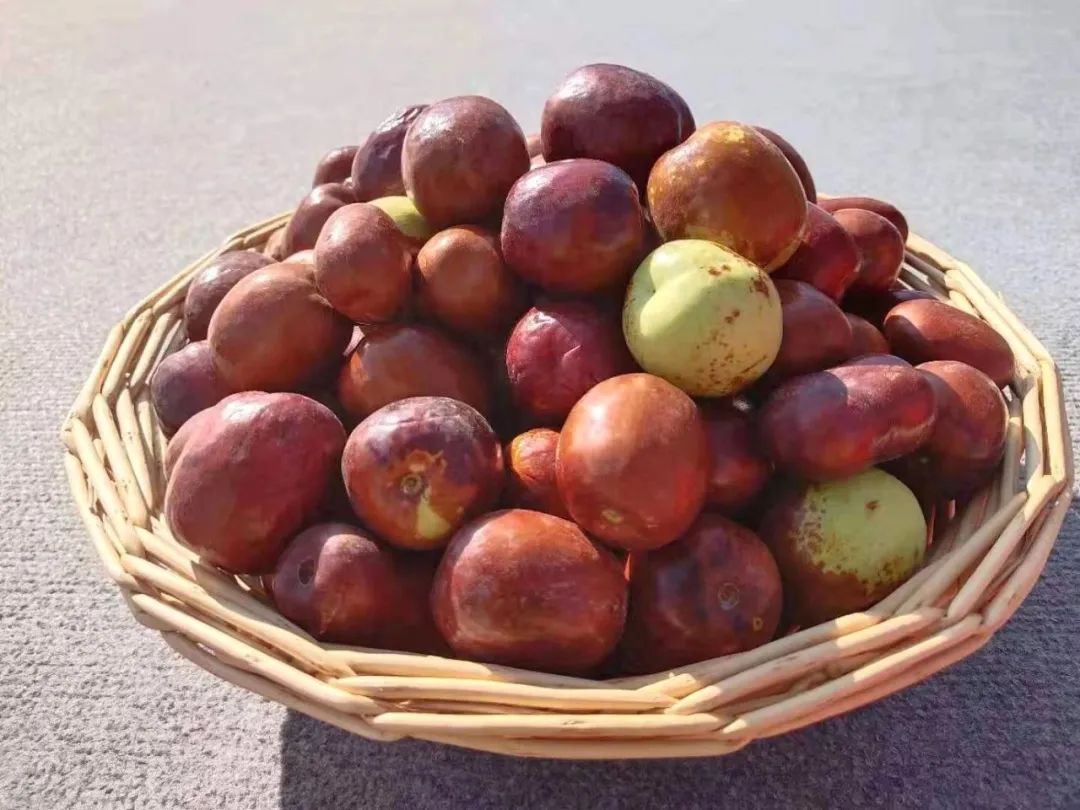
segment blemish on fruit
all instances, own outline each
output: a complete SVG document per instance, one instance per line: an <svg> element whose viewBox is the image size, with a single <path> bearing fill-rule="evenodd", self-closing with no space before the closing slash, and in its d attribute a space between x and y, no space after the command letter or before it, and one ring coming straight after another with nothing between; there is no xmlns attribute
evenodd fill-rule
<svg viewBox="0 0 1080 810"><path fill-rule="evenodd" d="M617 510L609 507L602 510L601 515L607 522L614 524L620 524L623 522L624 518L623 514Z"/></svg>
<svg viewBox="0 0 1080 810"><path fill-rule="evenodd" d="M734 608L739 604L740 598L740 592L738 586L732 582L725 582L719 588L717 592L717 597L720 607L726 610L730 610Z"/></svg>

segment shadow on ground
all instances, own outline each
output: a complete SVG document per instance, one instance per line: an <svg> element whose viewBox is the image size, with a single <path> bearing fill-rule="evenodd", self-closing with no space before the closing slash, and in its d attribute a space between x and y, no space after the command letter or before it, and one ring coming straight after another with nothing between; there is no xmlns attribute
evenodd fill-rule
<svg viewBox="0 0 1080 810"><path fill-rule="evenodd" d="M1080 632L1080 605L1073 595L1080 570L1080 512L1074 504L1047 570L1026 605L983 651L922 684L865 709L794 734L753 744L734 754L717 759L623 762L572 762L515 759L417 742L371 743L300 714L289 712L281 730L281 807L285 810L344 807L421 809L443 807L492 808L781 807L816 808L875 807L1076 807L1080 796L1070 795L1070 764L1061 757L1062 722L1069 722L1069 702L1080 701L1080 662L1064 659L1059 652L1076 648L1060 636ZM1064 691L1043 691L1026 676L1029 671L1057 673L1070 686ZM994 773L964 767L976 751L981 762L996 762ZM940 752L929 760L926 751Z"/></svg>

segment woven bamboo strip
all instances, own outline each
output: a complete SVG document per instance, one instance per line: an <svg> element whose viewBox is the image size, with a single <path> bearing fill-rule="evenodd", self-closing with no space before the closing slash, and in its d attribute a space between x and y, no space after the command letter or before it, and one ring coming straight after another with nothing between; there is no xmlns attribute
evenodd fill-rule
<svg viewBox="0 0 1080 810"><path fill-rule="evenodd" d="M119 348L124 334L123 324L117 324L109 333L106 339L105 344L87 380L84 384L70 410L68 418L62 431L62 437L66 438L67 428L70 424L70 420L84 420L89 415L92 399L101 391L101 384L112 360Z"/></svg>
<svg viewBox="0 0 1080 810"><path fill-rule="evenodd" d="M783 637L753 650L685 667L671 674L653 675L614 679L610 683L626 688L635 688L682 698L701 688L728 676L773 659L868 627L881 621L881 617L870 613L855 613Z"/></svg>
<svg viewBox="0 0 1080 810"><path fill-rule="evenodd" d="M143 455L149 477L150 491L150 497L148 503L152 512L161 507L164 484L161 466L158 460L158 452L155 446L155 434L160 431L153 410L153 406L148 393L145 388L139 395L135 403L135 408L139 431L143 446Z"/></svg>
<svg viewBox="0 0 1080 810"><path fill-rule="evenodd" d="M851 709L903 687L976 650L1023 600L1041 571L1070 502L1073 465L1057 372L1044 348L968 267L912 234L901 278L912 288L923 289L985 319L1009 341L1017 359L1004 464L992 485L955 513L948 503L934 508L931 533L935 542L924 569L870 610L783 637L754 650L654 675L596 681L428 656L320 644L282 618L249 587L203 563L173 537L159 512L164 488L160 470L166 443L149 401L146 382L157 364L185 340L179 308L190 280L208 261L226 250L257 249L289 218L288 213L243 230L169 280L128 312L110 335L64 426L65 468L76 504L96 550L138 621L161 632L177 651L226 680L357 734L384 740L407 736L520 756L555 756L580 759L718 755L736 750L752 739L792 729ZM1018 491L1022 458L1024 488Z"/></svg>
<svg viewBox="0 0 1080 810"><path fill-rule="evenodd" d="M185 612L162 601L137 593L131 598L138 608L169 627L208 649L234 666L250 671L293 691L302 697L322 703L348 713L366 715L380 713L385 707L377 701L335 689L322 681L266 653L254 646L249 645Z"/></svg>
<svg viewBox="0 0 1080 810"><path fill-rule="evenodd" d="M377 728L407 734L430 732L440 734L495 736L500 737L533 737L554 733L563 738L582 737L593 738L654 737L660 729L666 735L676 736L707 733L718 728L720 724L716 717L706 714L674 717L662 715L574 714L479 715L459 714L429 714L398 712L387 712L371 719L372 725Z"/></svg>
<svg viewBox="0 0 1080 810"><path fill-rule="evenodd" d="M1009 416L1006 437L1006 446L1000 479L1001 485L999 496L1001 503L1007 502L1015 493L1019 485L1021 451L1023 444L1023 421L1021 401L1014 396L1007 401Z"/></svg>
<svg viewBox="0 0 1080 810"><path fill-rule="evenodd" d="M93 489L93 497L101 504L113 527L128 553L141 556L142 550L133 532L123 504L104 466L87 429L81 420L75 420L70 427L70 435L74 443L76 453Z"/></svg>
<svg viewBox="0 0 1080 810"><path fill-rule="evenodd" d="M104 531L102 521L91 510L84 472L77 458L69 452L64 455L64 463L68 481L85 527L109 577L123 589L138 590L138 584L122 567L116 550Z"/></svg>
<svg viewBox="0 0 1080 810"><path fill-rule="evenodd" d="M174 597L186 605L192 606L220 622L234 627L297 660L305 663L311 671L334 676L350 674L349 670L328 656L323 649L301 630L236 589L229 599L213 596L195 583L171 571L139 558L126 555L121 560L122 566L133 576Z"/></svg>
<svg viewBox="0 0 1080 810"><path fill-rule="evenodd" d="M130 463L144 507L149 510L153 502L153 489L151 476L147 463L145 449L130 391L126 387L117 395L115 407L117 423L125 454Z"/></svg>
<svg viewBox="0 0 1080 810"><path fill-rule="evenodd" d="M981 615L973 614L958 623L944 629L934 635L907 646L853 672L796 696L742 716L721 730L722 736L743 737L748 735L761 736L765 729L786 721L790 717L809 712L838 699L886 680L891 675L947 647L960 642L975 632L981 622Z"/></svg>
<svg viewBox="0 0 1080 810"><path fill-rule="evenodd" d="M579 711L640 712L663 707L669 702L661 697L635 691L614 689L573 689L532 686L523 684L449 678L370 676L354 676L333 680L332 684L347 691L387 700L414 700L420 698L431 698L445 701L460 700L476 702L496 702L511 706Z"/></svg>
<svg viewBox="0 0 1080 810"><path fill-rule="evenodd" d="M455 713L500 715L507 714L544 714L548 710L528 707L494 703L477 703L465 701L439 700L403 700L400 705L402 709L424 713L435 713L442 712Z"/></svg>
<svg viewBox="0 0 1080 810"><path fill-rule="evenodd" d="M1058 500L1023 561L991 602L987 605L985 613L987 626L993 631L1002 625L1015 611L1033 587L1046 562L1057 536L1066 518L1073 495L1067 488Z"/></svg>
<svg viewBox="0 0 1080 810"><path fill-rule="evenodd" d="M1021 529L1027 518L1023 510L1029 502L1026 492L1020 492L1009 503L992 516L965 542L943 557L940 565L934 572L897 610L902 613L911 612L925 605L932 604L945 593L949 586L1008 528L1014 530Z"/></svg>
<svg viewBox="0 0 1080 810"><path fill-rule="evenodd" d="M860 654L879 647L888 646L923 629L941 619L943 611L933 608L924 608L914 613L898 616L868 628L762 664L704 688L681 700L666 711L675 714L690 714L710 711L766 687L788 681L844 656Z"/></svg>
<svg viewBox="0 0 1080 810"><path fill-rule="evenodd" d="M583 678L535 672L497 665L409 653L400 653L364 650L359 648L327 645L329 653L356 672L374 675L397 675L421 677L475 679L528 685L532 686L573 689L601 689L606 687L603 682ZM669 705L674 701L660 697L658 705Z"/></svg>
<svg viewBox="0 0 1080 810"><path fill-rule="evenodd" d="M375 730L363 718L353 714L345 714L326 707L317 702L300 698L294 693L264 678L249 672L229 665L206 652L197 645L178 633L167 632L163 634L166 641L175 651L221 679L234 684L270 700L359 736L376 741L387 742L397 740L400 736Z"/></svg>
<svg viewBox="0 0 1080 810"><path fill-rule="evenodd" d="M128 384L133 396L137 396L148 379L150 374L163 357L168 354L176 335L182 328L178 314L174 310L159 316L155 319L148 335L143 343L133 369L129 377Z"/></svg>
<svg viewBox="0 0 1080 810"><path fill-rule="evenodd" d="M1045 489L1040 488L1035 498L1029 501L1030 509L1022 510L1021 516L1026 516L1023 526L1010 526L998 537L952 601L948 609L947 618L954 620L962 617L973 610L983 592L1008 559L1036 516L1043 508L1060 490L1062 485L1048 476L1040 480L1047 482Z"/></svg>
<svg viewBox="0 0 1080 810"><path fill-rule="evenodd" d="M710 757L733 753L747 744L746 740L731 741L714 739L658 738L650 740L598 740L522 739L488 738L431 733L413 735L420 739L487 752L533 758L556 758L590 760L615 760Z"/></svg>
<svg viewBox="0 0 1080 810"><path fill-rule="evenodd" d="M1040 412L1041 402L1039 386L1030 382L1022 392L1022 410L1024 425L1024 438L1025 442L1024 457L1024 478L1027 483L1041 476L1044 471L1044 461L1042 423Z"/></svg>
<svg viewBox="0 0 1080 810"><path fill-rule="evenodd" d="M800 716L789 722L774 727L760 735L765 738L785 734L854 710L918 683L935 673L971 655L987 643L989 636L975 635L935 655L931 656L899 673L893 681L887 681L857 692L834 703L827 704L812 712Z"/></svg>
<svg viewBox="0 0 1080 810"><path fill-rule="evenodd" d="M107 373L101 389L101 395L111 404L122 386L126 383L134 358L139 350L151 324L152 313L148 310L143 310L136 316L127 330Z"/></svg>

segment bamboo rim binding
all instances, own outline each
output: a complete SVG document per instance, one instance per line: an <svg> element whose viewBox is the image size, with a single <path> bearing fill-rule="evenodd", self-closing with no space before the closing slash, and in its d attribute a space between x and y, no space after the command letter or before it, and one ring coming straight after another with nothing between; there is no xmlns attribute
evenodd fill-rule
<svg viewBox="0 0 1080 810"><path fill-rule="evenodd" d="M1007 339L1016 357L1016 372L1008 392L1010 420L1005 458L997 477L969 501L940 507L932 529L934 541L922 570L873 608L785 636L753 650L691 665L666 673L598 681L422 655L321 644L278 614L257 589L206 564L173 537L162 516L164 481L161 467L166 441L150 403L146 382L157 362L183 344L181 307L190 278L212 259L228 250L261 249L290 216L283 214L238 232L136 304L111 331L62 428L67 478L80 516L106 570L138 621L160 632L171 648L224 680L365 738L386 741L409 737L509 755L587 759L712 756L855 709L915 683L977 651L1013 613L1037 581L1073 498L1074 469L1059 377L1049 353L971 269L913 233L908 240L902 280L985 320Z"/></svg>

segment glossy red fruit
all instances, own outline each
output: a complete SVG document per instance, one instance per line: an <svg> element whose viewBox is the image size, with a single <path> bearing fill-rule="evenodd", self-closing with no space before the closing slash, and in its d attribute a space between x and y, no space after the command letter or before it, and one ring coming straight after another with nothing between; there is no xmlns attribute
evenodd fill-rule
<svg viewBox="0 0 1080 810"><path fill-rule="evenodd" d="M327 183L315 187L301 200L286 226L277 252L282 258L304 250L313 248L325 223L338 208L357 202L353 191L340 183Z"/></svg>
<svg viewBox="0 0 1080 810"><path fill-rule="evenodd" d="M151 401L160 422L167 432L175 431L196 413L216 404L234 391L221 376L214 365L207 341L197 341L164 358L151 375L150 382Z"/></svg>
<svg viewBox="0 0 1080 810"><path fill-rule="evenodd" d="M339 462L346 436L340 422L327 408L307 397L289 393L247 392L231 396L189 420L172 440L166 460L169 475L165 498L165 516L175 536L199 553L205 561L235 573L259 574L271 571L286 543L316 514Z"/></svg>
<svg viewBox="0 0 1080 810"><path fill-rule="evenodd" d="M984 373L962 362L947 360L924 363L916 367L933 386L938 405L938 412L932 436L915 454L899 460L890 470L921 496L944 500L970 495L989 479L998 467L1005 451L1008 413L1004 398L995 383Z"/></svg>
<svg viewBox="0 0 1080 810"><path fill-rule="evenodd" d="M412 291L412 251L392 219L376 206L357 202L338 209L327 220L316 243L314 257L315 280L320 292L334 308L355 322L376 323L391 320L403 309Z"/></svg>
<svg viewBox="0 0 1080 810"><path fill-rule="evenodd" d="M505 356L509 387L514 400L530 423L557 426L562 423L576 402L598 382L631 371L636 367L624 342L617 314L582 301L550 301L531 308L515 326L507 343Z"/></svg>
<svg viewBox="0 0 1080 810"><path fill-rule="evenodd" d="M438 560L432 555L400 552L382 545L360 528L346 523L320 523L308 528L292 539L277 562L272 579L272 593L275 604L282 615L318 639L329 642L387 649L440 654L445 651L445 644L434 625L429 604L429 595Z"/></svg>
<svg viewBox="0 0 1080 810"><path fill-rule="evenodd" d="M770 477L773 466L760 445L752 416L725 402L719 402L701 408L708 449L709 465L706 494L706 507L730 515L738 514L750 504L764 488Z"/></svg>
<svg viewBox="0 0 1080 810"><path fill-rule="evenodd" d="M512 187L505 203L501 234L502 253L508 264L526 281L551 291L576 294L587 294L618 284L624 284L644 254L645 222L637 188L626 173L609 164L589 159L556 161L526 173Z"/></svg>
<svg viewBox="0 0 1080 810"><path fill-rule="evenodd" d="M411 397L433 396L457 399L488 415L492 407L492 390L486 367L477 353L435 328L417 324L383 324L366 326L362 336L340 372L337 385L337 395L344 408L356 419L364 418L387 404Z"/></svg>
<svg viewBox="0 0 1080 810"><path fill-rule="evenodd" d="M999 386L1006 386L1013 378L1015 362L1013 352L1007 341L989 324L977 317L941 301L913 300L901 304L891 309L885 319L884 333L894 353L914 363L920 363L935 360L953 360L963 362L985 373Z"/></svg>
<svg viewBox="0 0 1080 810"><path fill-rule="evenodd" d="M834 301L809 284L792 280L778 280L775 284L781 303L783 323L782 340L778 354L762 380L768 386L774 386L787 379L831 367L849 358L852 353L852 333L850 323Z"/></svg>
<svg viewBox="0 0 1080 810"><path fill-rule="evenodd" d="M806 226L797 248L790 258L772 275L774 279L791 279L809 283L838 303L855 279L859 269L859 255L854 240L832 216L817 206L808 202Z"/></svg>
<svg viewBox="0 0 1080 810"><path fill-rule="evenodd" d="M455 530L469 519L493 507L504 484L503 458L498 438L479 412L462 402L444 397L415 397L388 404L363 420L349 436L342 460L342 471L350 501L363 523L388 542L405 549L424 550L442 548Z"/></svg>
<svg viewBox="0 0 1080 810"><path fill-rule="evenodd" d="M630 550L647 550L667 544L684 532L700 511L704 501L709 461L703 425L697 406L685 393L659 377L638 372L611 378L593 387L573 408L560 434L556 463L559 491L573 519L591 534L613 546Z"/></svg>
<svg viewBox="0 0 1080 810"><path fill-rule="evenodd" d="M525 510L513 509L484 516L464 526L452 539L437 572L431 598L436 624L458 657L550 672L585 673L600 664L614 648L622 632L626 611L626 583L619 563L613 555L589 539L574 523L554 516Z"/></svg>
<svg viewBox="0 0 1080 810"><path fill-rule="evenodd" d="M406 133L402 153L402 168L406 190L425 219L436 228L457 224L482 222L500 210L510 188L517 179L529 169L529 159L524 134L507 110L492 100L481 96L460 96L435 103L419 114Z"/></svg>
<svg viewBox="0 0 1080 810"><path fill-rule="evenodd" d="M419 302L424 312L452 330L482 340L505 334L527 307L528 297L523 285L504 263L497 235L477 226L456 226L437 233L423 246L417 257L417 282Z"/></svg>
<svg viewBox="0 0 1080 810"><path fill-rule="evenodd" d="M875 213L862 209L841 209L833 213L834 218L853 239L859 254L859 270L851 285L852 290L889 290L897 280L904 256L904 241L900 233L889 221Z"/></svg>
<svg viewBox="0 0 1080 810"><path fill-rule="evenodd" d="M852 331L851 357L855 358L871 354L886 354L890 351L888 343L881 331L868 321L856 315L845 313Z"/></svg>
<svg viewBox="0 0 1080 810"><path fill-rule="evenodd" d="M539 511L565 518L569 516L558 490L556 474L556 453L559 437L558 432L545 428L536 428L518 435L505 447L504 454L508 475L504 501L509 506Z"/></svg>
<svg viewBox="0 0 1080 810"><path fill-rule="evenodd" d="M764 127L756 126L755 129L777 146L791 164L799 178L809 202L814 204L817 200L815 184L809 169L805 161L795 148L785 139L777 133Z"/></svg>
<svg viewBox="0 0 1080 810"><path fill-rule="evenodd" d="M402 175L402 147L409 126L428 107L425 105L413 105L397 111L379 124L356 151L351 167L351 187L357 201L364 202L388 196L400 196L405 194L405 187Z"/></svg>
<svg viewBox="0 0 1080 810"><path fill-rule="evenodd" d="M343 183L350 178L353 161L358 147L354 145L348 145L334 148L327 152L317 163L312 184L313 188L326 183Z"/></svg>
<svg viewBox="0 0 1080 810"><path fill-rule="evenodd" d="M657 672L758 647L772 639L779 622L783 602L780 573L770 551L754 532L720 515L703 514L683 536L663 548L646 552L632 552L629 559L630 607L622 648L625 666L632 672Z"/></svg>
<svg viewBox="0 0 1080 810"><path fill-rule="evenodd" d="M651 167L661 155L687 138L693 130L693 118L685 101L669 86L649 75L624 66L612 64L591 64L579 68L570 74L546 101L541 120L541 132L544 159L550 162L570 158L591 158L615 165L630 175L640 189L644 189Z"/></svg>
<svg viewBox="0 0 1080 810"><path fill-rule="evenodd" d="M190 340L199 341L206 339L211 316L228 291L242 279L256 270L274 263L272 257L249 251L229 251L211 261L191 281L185 299L183 311L186 331Z"/></svg>
<svg viewBox="0 0 1080 810"><path fill-rule="evenodd" d="M933 389L923 376L903 360L889 355L869 355L837 367L791 379L772 392L759 412L759 428L764 448L779 469L813 482L847 478L867 468L915 451L931 436L937 409Z"/></svg>
<svg viewBox="0 0 1080 810"><path fill-rule="evenodd" d="M878 199L862 196L841 196L821 200L817 203L826 211L833 212L848 208L868 210L890 221L896 227L905 243L909 234L909 228L905 216L892 204Z"/></svg>

